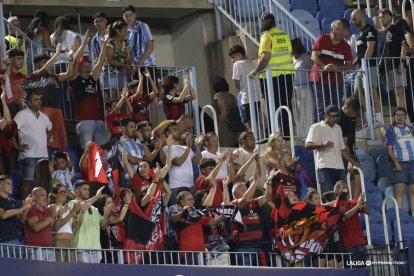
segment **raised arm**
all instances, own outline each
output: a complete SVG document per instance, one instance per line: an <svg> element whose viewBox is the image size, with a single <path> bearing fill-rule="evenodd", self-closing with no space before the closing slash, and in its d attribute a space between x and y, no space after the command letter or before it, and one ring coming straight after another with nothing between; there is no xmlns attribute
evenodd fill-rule
<svg viewBox="0 0 414 276"><path fill-rule="evenodd" d="M244 194L243 197L237 200L237 206L238 208L242 208L246 206L249 202L253 196L256 190L257 185L258 181L255 179L253 179L253 181L250 186Z"/></svg>
<svg viewBox="0 0 414 276"><path fill-rule="evenodd" d="M228 186L229 185L231 181L229 176L225 176L223 179L223 205L227 205L230 204L230 197L229 193Z"/></svg>
<svg viewBox="0 0 414 276"><path fill-rule="evenodd" d="M188 75L186 75L185 78L185 85L190 93L191 94L187 94L185 98L185 101L188 101L195 100L197 97L196 93L191 84L190 80L190 76Z"/></svg>
<svg viewBox="0 0 414 276"><path fill-rule="evenodd" d="M143 94L143 89L144 79L142 74L140 70L138 70L137 75L138 73L139 81L136 91L133 95L134 98L140 98Z"/></svg>
<svg viewBox="0 0 414 276"><path fill-rule="evenodd" d="M55 52L51 58L47 61L43 67L33 72L32 74L35 75L45 74L49 72L49 71L55 64L60 55L61 46L60 42L59 44L57 44L55 48Z"/></svg>
<svg viewBox="0 0 414 276"><path fill-rule="evenodd" d="M10 112L8 106L6 102L6 91L3 85L1 88L2 89L1 100L2 105L3 109L3 117L1 121L0 119L0 130L3 130L12 119L11 118Z"/></svg>
<svg viewBox="0 0 414 276"><path fill-rule="evenodd" d="M119 214L115 216L110 216L109 219L109 224L111 224L112 225L117 223L123 221L128 211L132 198L132 193L130 189L125 189L127 190L124 197L123 202L124 200L124 204Z"/></svg>
<svg viewBox="0 0 414 276"><path fill-rule="evenodd" d="M162 202L164 207L167 207L172 194L172 191L170 187L166 181L163 181L162 183L164 192L162 196Z"/></svg>
<svg viewBox="0 0 414 276"><path fill-rule="evenodd" d="M132 180L135 173L135 172L132 168L128 159L128 157L125 148L125 146L122 142L122 160L124 164L124 168L125 167L130 178Z"/></svg>
<svg viewBox="0 0 414 276"><path fill-rule="evenodd" d="M149 96L151 100L157 96L158 96L159 92L158 88L156 84L152 78L150 72L148 68L145 68L144 73L145 76L148 80L151 86L152 91L149 94Z"/></svg>
<svg viewBox="0 0 414 276"><path fill-rule="evenodd" d="M217 189L217 184L216 184L214 179L209 179L210 190L204 202L203 201L203 206L207 207L211 207L213 204L214 199Z"/></svg>
<svg viewBox="0 0 414 276"><path fill-rule="evenodd" d="M166 163L164 166L155 176L158 179L163 179L167 174L168 173L171 166L172 160L172 152L171 147L172 149L173 138L170 134L166 140L167 146L167 154Z"/></svg>
<svg viewBox="0 0 414 276"><path fill-rule="evenodd" d="M105 61L106 57L107 45L109 40L109 36L107 35L106 34L102 45L101 52L98 58L98 60L91 74L92 78L96 81L98 80L102 71L103 65ZM90 41L90 38L89 39Z"/></svg>
<svg viewBox="0 0 414 276"><path fill-rule="evenodd" d="M81 43L79 48L74 48L74 50L76 50L73 61L74 63L73 73L73 77L75 77L78 75L79 71L79 64L81 56L83 56L84 52L85 49L90 40L90 36L89 29L88 29L85 34L83 42Z"/></svg>

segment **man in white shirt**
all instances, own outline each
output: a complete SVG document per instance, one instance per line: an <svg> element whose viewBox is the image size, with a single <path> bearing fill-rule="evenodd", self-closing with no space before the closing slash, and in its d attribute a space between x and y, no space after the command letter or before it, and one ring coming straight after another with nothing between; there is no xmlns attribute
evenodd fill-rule
<svg viewBox="0 0 414 276"><path fill-rule="evenodd" d="M346 173L342 157L346 159L349 163L349 168L360 165L348 154L344 142L341 128L336 124L339 113L339 109L335 105L331 105L325 108L325 120L314 124L310 127L308 135L306 139L305 146L306 150L314 150L317 168L317 176L320 187L320 191L322 194L329 191L332 191L336 182L341 180L346 182Z"/></svg>
<svg viewBox="0 0 414 276"><path fill-rule="evenodd" d="M40 92L33 90L31 91L27 91L27 104L28 108L20 111L16 115L14 119L17 126L19 143L14 143L15 148L20 152L19 157L23 180L20 189L20 194L21 198L26 198L30 192L34 176L37 161L43 158L48 158L48 152L47 148L48 136L51 132L52 128L52 123L46 115L40 111L42 104Z"/></svg>
<svg viewBox="0 0 414 276"><path fill-rule="evenodd" d="M254 90L251 96L254 102L254 105L250 103L248 91L248 84L247 82L249 73L256 68L256 64L247 58L245 51L243 47L239 45L234 45L229 51L229 55L234 63L233 68L233 74L232 78L241 96L242 112L242 121L250 131L251 129L251 125L250 106L254 106L255 108L254 112L259 119L260 128L262 134L263 126L260 106L261 98L261 91L259 79L256 77L252 79L253 83L253 88Z"/></svg>
<svg viewBox="0 0 414 276"><path fill-rule="evenodd" d="M226 153L219 153L218 150L219 143L218 142L218 136L213 132L209 132L205 134L204 139L204 144L205 150L201 152L202 158L208 159L210 158L216 161L216 163L221 155ZM216 179L223 179L224 177L229 175L229 170L233 168L229 168L229 163L226 159L223 163L216 177Z"/></svg>
<svg viewBox="0 0 414 276"><path fill-rule="evenodd" d="M172 193L169 205L175 204L177 192L181 187L185 187L189 188L194 193L194 180L193 163L198 164L202 157L200 147L204 138L203 134L195 139L195 146L196 152L192 152L193 140L192 134L188 132L180 135L177 123L174 122L165 128L165 135L167 136L172 135L173 139L172 152L172 164L169 173L169 183ZM163 156L167 156L167 146L163 147Z"/></svg>

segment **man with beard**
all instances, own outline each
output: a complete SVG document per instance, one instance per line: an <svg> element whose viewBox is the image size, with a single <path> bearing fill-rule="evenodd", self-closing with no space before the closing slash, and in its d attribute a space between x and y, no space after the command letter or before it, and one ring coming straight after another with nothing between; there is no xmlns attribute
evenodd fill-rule
<svg viewBox="0 0 414 276"><path fill-rule="evenodd" d="M137 123L135 135L136 139L140 141L143 146L144 150L144 159L147 160L152 168L156 167L156 163L161 164L160 155L160 151L164 143L164 135L159 135L156 137L151 137L152 133L152 124L148 121L142 121Z"/></svg>
<svg viewBox="0 0 414 276"><path fill-rule="evenodd" d="M265 69L269 69L272 70L272 77L274 93L275 109L282 105L291 107L292 94L293 88L293 71L294 69L292 57L292 47L290 39L287 33L276 27L274 14L267 13L262 16L262 31L265 32L260 39L259 52L259 62L254 70L249 75L253 77L261 71ZM284 136L289 136L289 130L288 117L282 115L282 128ZM261 73L259 76L262 81L264 81L266 73Z"/></svg>

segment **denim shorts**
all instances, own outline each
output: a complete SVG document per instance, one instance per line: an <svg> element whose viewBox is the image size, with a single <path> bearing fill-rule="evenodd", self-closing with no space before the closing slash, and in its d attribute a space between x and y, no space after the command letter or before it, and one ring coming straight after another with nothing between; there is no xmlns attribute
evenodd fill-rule
<svg viewBox="0 0 414 276"><path fill-rule="evenodd" d="M397 172L394 168L392 179L392 183L399 183L414 184L414 161L399 161L400 165L402 169L402 170Z"/></svg>
<svg viewBox="0 0 414 276"><path fill-rule="evenodd" d="M25 158L20 160L20 164L22 173L22 179L25 180L34 180L34 176L36 167L38 160L42 159L44 158Z"/></svg>

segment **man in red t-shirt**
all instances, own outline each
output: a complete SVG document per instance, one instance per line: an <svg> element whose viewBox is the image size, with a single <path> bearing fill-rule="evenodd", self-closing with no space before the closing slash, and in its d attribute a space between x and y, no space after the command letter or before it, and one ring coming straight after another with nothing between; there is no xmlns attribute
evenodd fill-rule
<svg viewBox="0 0 414 276"><path fill-rule="evenodd" d="M213 180L215 182L217 187L216 192L214 196L213 204L211 207L215 208L220 207L223 201L223 179L216 179L216 177L228 155L228 153L223 153L220 157L217 163L214 159L208 158L202 158L199 163L199 167L202 175L197 178L195 184L195 191L202 189L210 191L211 187L210 184Z"/></svg>
<svg viewBox="0 0 414 276"><path fill-rule="evenodd" d="M292 192L299 197L300 188L300 184L297 180L292 174L296 169L296 162L288 151L284 151L278 158L279 169L273 177L271 182L272 188L272 202L276 202L277 192L280 186L282 187L285 193Z"/></svg>
<svg viewBox="0 0 414 276"><path fill-rule="evenodd" d="M7 52L7 57L4 61L6 65L6 70L0 70L0 84L5 86L7 92L6 97L6 101L9 107L11 116L13 119L17 112L22 109L22 103L23 85L26 80L26 76L19 72L24 65L24 52L17 48L13 48ZM8 91L8 87L10 87L10 91Z"/></svg>
<svg viewBox="0 0 414 276"><path fill-rule="evenodd" d="M339 226L340 238L343 247L347 253L357 254L353 255L353 260L365 260L364 254L358 254L366 250L364 236L362 228L358 214L363 213L370 215L370 210L363 200L350 200L344 201L339 207L340 213L345 214L343 218L343 223ZM341 194L341 191L346 191L348 195L347 197L349 198L348 187L346 183L342 181L339 181L335 184L334 189L335 195L338 196Z"/></svg>
<svg viewBox="0 0 414 276"><path fill-rule="evenodd" d="M128 91L124 89L121 93L121 98L118 102L114 99L108 101L105 105L105 109L107 110L106 121L107 128L109 132L109 138L112 139L116 136L121 136L123 132L122 131L122 126L121 124L122 120L130 117L132 111L132 107L128 99ZM127 112L120 112L122 107L123 107L125 102L127 105Z"/></svg>
<svg viewBox="0 0 414 276"><path fill-rule="evenodd" d="M320 35L316 40L312 49L312 61L314 62L310 76L310 81L314 83L316 96L319 120L323 120L324 110L325 107L332 104L340 107L343 95L343 77L342 73L337 71L352 69L352 53L349 45L344 40L344 25L341 21L337 20L331 24L331 34Z"/></svg>
<svg viewBox="0 0 414 276"><path fill-rule="evenodd" d="M56 214L52 214L51 210L47 207L48 203L47 198L47 193L45 189L41 187L36 187L32 192L33 200L34 204L27 209L26 223L24 228L25 232L25 238L26 244L30 246L47 247L52 247L52 235L53 225L56 218ZM42 249L30 249L30 259L53 261L55 260L54 253L52 250Z"/></svg>

